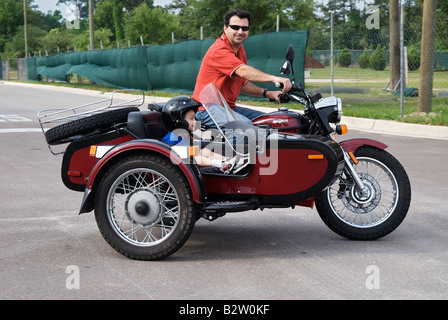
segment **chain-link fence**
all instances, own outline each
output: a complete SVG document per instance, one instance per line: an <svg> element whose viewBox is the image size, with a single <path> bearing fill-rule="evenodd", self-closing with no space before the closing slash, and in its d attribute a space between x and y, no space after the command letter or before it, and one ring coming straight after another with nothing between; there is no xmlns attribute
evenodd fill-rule
<svg viewBox="0 0 448 320"><path fill-rule="evenodd" d="M404 95L408 96L417 95L418 91L420 78L419 73L421 50L420 45L422 26L411 21L403 20L403 36L400 40L399 23L394 33L389 26L378 26L368 29L368 20L365 25L356 28L341 24L334 26L332 31L333 37L328 36L327 50L311 50L311 54L307 58L305 83L308 90L341 96L346 100L363 100L398 99L401 85L400 68L402 58L403 60ZM448 96L448 45L444 45L442 40L448 38L448 34L437 33L436 38L437 46L434 57L433 91L435 96ZM310 41L313 41L313 32L322 34L322 30L310 30ZM330 45L331 41L333 45L333 62L332 64ZM402 40L404 49L401 56L400 44ZM326 29L327 34L331 33Z"/></svg>
<svg viewBox="0 0 448 320"><path fill-rule="evenodd" d="M7 59L2 59L1 61L0 75L0 79L5 80L17 80L26 81L28 80L26 58L15 58L13 59L9 58Z"/></svg>

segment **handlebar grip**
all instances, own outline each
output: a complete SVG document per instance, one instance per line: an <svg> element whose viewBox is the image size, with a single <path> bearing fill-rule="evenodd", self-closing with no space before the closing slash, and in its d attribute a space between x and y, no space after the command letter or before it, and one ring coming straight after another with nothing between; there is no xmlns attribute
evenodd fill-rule
<svg viewBox="0 0 448 320"><path fill-rule="evenodd" d="M289 95L287 93L283 93L278 96L279 97L280 103L288 103L290 100ZM270 98L269 101L272 102L276 102L276 100Z"/></svg>
<svg viewBox="0 0 448 320"><path fill-rule="evenodd" d="M275 85L278 89L279 88L283 89L283 84L278 82L276 82Z"/></svg>

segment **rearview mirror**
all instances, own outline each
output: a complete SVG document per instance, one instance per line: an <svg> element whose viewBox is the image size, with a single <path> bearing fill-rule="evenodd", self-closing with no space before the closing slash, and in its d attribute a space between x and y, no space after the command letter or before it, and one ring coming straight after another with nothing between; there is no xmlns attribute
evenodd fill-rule
<svg viewBox="0 0 448 320"><path fill-rule="evenodd" d="M295 81L294 76L293 63L294 57L295 51L294 53L294 48L290 45L289 44L286 55L286 60L282 66L280 72L281 74L288 75L292 72L292 79L293 83Z"/></svg>
<svg viewBox="0 0 448 320"><path fill-rule="evenodd" d="M285 61L281 68L280 73L280 74L289 75L291 70L291 65L289 61Z"/></svg>
<svg viewBox="0 0 448 320"><path fill-rule="evenodd" d="M293 47L290 44L287 50L286 56L286 60L290 62L291 66L293 64L294 56L295 52Z"/></svg>

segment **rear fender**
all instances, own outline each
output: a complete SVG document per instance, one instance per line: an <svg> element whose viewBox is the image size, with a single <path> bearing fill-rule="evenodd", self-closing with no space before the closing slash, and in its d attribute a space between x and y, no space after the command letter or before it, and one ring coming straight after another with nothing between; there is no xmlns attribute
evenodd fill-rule
<svg viewBox="0 0 448 320"><path fill-rule="evenodd" d="M370 146L383 150L387 148L388 147L387 145L375 140L363 138L353 138L355 139L351 139L343 141L339 143L345 152L352 152L354 153L359 147L364 146Z"/></svg>
<svg viewBox="0 0 448 320"><path fill-rule="evenodd" d="M94 192L97 185L103 174L111 164L113 164L118 159L131 153L142 152L150 152L157 153L168 158L179 167L185 176L190 186L192 192L193 202L201 202L201 186L198 175L189 165L185 164L175 152L171 152L171 148L165 144L156 140L146 139L144 140L133 140L129 142L118 145L113 148L103 156L93 168L89 176L81 206L80 214L92 211L94 208Z"/></svg>

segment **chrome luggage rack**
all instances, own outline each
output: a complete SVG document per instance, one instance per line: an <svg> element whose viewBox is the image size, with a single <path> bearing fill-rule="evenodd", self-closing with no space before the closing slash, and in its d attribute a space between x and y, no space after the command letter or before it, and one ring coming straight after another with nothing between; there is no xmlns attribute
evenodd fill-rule
<svg viewBox="0 0 448 320"><path fill-rule="evenodd" d="M143 90L131 89L125 90L116 90L112 92L111 97L97 101L70 108L53 108L40 110L37 115L40 127L44 136L46 131L61 124L84 118L100 113L108 111L107 109L117 108L138 107L142 106L145 101L145 96ZM115 94L124 92L137 92L141 94L136 98L117 103L114 103L114 98ZM55 155L64 153L64 151L59 152L55 152L50 144L47 143L51 153Z"/></svg>

